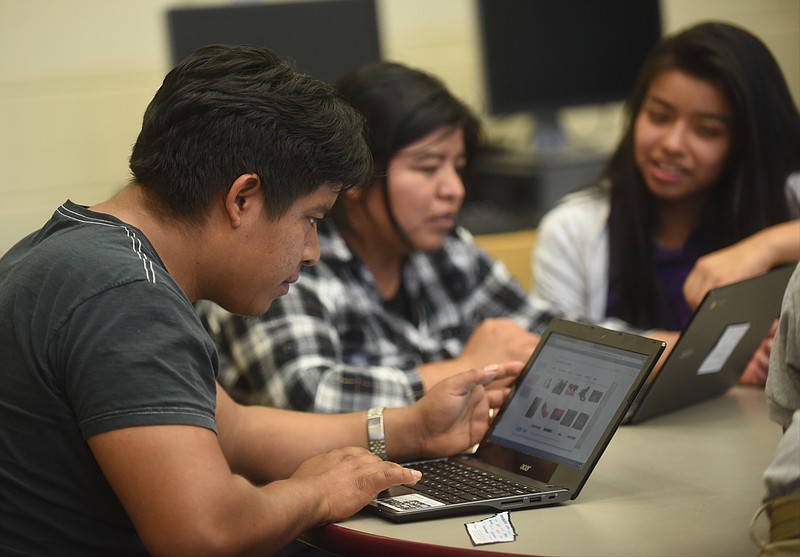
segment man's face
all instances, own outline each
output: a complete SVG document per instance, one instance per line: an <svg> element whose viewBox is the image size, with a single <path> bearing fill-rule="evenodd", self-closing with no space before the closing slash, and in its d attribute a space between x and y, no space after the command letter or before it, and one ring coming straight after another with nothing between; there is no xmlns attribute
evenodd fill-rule
<svg viewBox="0 0 800 557"><path fill-rule="evenodd" d="M267 218L261 195L253 199L246 216L228 243L229 252L221 258L227 262L227 269L221 269L218 273L219 280L225 284L216 301L231 312L243 315L259 315L267 311L273 300L288 293L291 284L299 278L300 270L303 265L315 265L319 258L319 250L317 234L317 222L329 212L337 197L340 187L324 183L317 191L310 195L297 200L283 216L276 220Z"/></svg>

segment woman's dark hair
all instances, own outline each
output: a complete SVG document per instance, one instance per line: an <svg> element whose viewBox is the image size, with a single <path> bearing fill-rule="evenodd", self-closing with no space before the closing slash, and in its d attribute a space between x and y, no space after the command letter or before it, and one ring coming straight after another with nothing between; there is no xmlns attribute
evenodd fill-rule
<svg viewBox="0 0 800 557"><path fill-rule="evenodd" d="M379 62L366 65L337 81L334 86L341 96L366 117L366 140L373 157L374 171L368 187L378 183L385 185L385 174L390 161L403 148L442 127L463 130L467 163L471 160L480 139L480 122L466 105L452 95L444 84L437 78L420 70L410 68L402 64L389 62ZM346 218L341 207L334 206L334 214L339 218Z"/></svg>
<svg viewBox="0 0 800 557"><path fill-rule="evenodd" d="M268 217L277 220L297 199L312 194L326 181L346 188L361 183L371 174L371 157L363 138L363 117L341 100L331 86L300 73L266 49L250 46L211 45L198 50L170 71L145 112L141 131L132 152L130 165L135 181L145 187L159 210L194 223L202 223L213 198L225 195L233 182L244 173L256 173L262 181Z"/></svg>
<svg viewBox="0 0 800 557"><path fill-rule="evenodd" d="M703 224L711 233L708 252L734 243L766 227L790 219L785 187L788 176L800 168L800 117L779 66L766 46L759 39L743 29L726 23L708 22L696 25L662 40L648 57L626 104L627 122L625 133L604 171L604 181L611 184L611 211L609 219L609 286L617 291L619 317L636 326L647 328L654 326L656 299L662 295L657 287L653 257L654 201L634 160L635 122L652 80L667 70L677 70L714 84L724 93L732 109L732 142L725 166L706 210Z"/></svg>

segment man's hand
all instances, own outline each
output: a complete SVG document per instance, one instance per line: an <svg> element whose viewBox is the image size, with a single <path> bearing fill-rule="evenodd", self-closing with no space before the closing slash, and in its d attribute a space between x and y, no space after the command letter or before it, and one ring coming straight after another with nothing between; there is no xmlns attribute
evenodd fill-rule
<svg viewBox="0 0 800 557"><path fill-rule="evenodd" d="M319 516L315 522L321 524L345 519L353 515L365 506L381 491L395 485L416 483L421 474L389 461L384 461L363 448L349 447L342 449L336 449L311 458L300 465L286 483L298 482L298 489L315 491L320 501L317 509Z"/></svg>
<svg viewBox="0 0 800 557"><path fill-rule="evenodd" d="M512 380L520 373L524 366L523 362L508 362L500 365L492 365L482 369L473 369L451 377L439 383L427 394L407 410L414 412L414 429L421 443L419 454L423 456L449 456L465 450L481 440L489 426L489 408L499 408L505 400L510 390L509 388L488 389L487 386L493 382ZM398 411L404 409L392 409Z"/></svg>

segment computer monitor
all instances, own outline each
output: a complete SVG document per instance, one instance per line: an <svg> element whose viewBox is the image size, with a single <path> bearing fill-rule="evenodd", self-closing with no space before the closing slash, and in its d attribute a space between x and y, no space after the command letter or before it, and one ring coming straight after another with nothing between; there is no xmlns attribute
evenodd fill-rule
<svg viewBox="0 0 800 557"><path fill-rule="evenodd" d="M632 89L636 76L646 57L661 37L661 16L659 0L477 0L480 34L484 68L487 111L490 115L507 115L524 112L533 114L537 131L536 146L543 149L558 148L563 140L558 119L558 110L570 107L600 104L624 100Z"/></svg>
<svg viewBox="0 0 800 557"><path fill-rule="evenodd" d="M242 3L208 7L177 7L166 11L172 62L177 63L201 46L214 43L229 44L251 44L268 48L283 58L292 60L298 70L330 83L366 63L381 60L381 54L375 0L319 0L298 2Z"/></svg>

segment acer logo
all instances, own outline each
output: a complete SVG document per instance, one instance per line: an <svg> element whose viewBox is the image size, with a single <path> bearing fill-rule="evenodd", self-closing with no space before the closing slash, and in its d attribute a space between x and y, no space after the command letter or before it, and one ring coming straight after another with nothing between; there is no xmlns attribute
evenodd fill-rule
<svg viewBox="0 0 800 557"><path fill-rule="evenodd" d="M520 467L521 470L526 472L530 470L531 469L531 465L527 464L521 464Z"/></svg>

